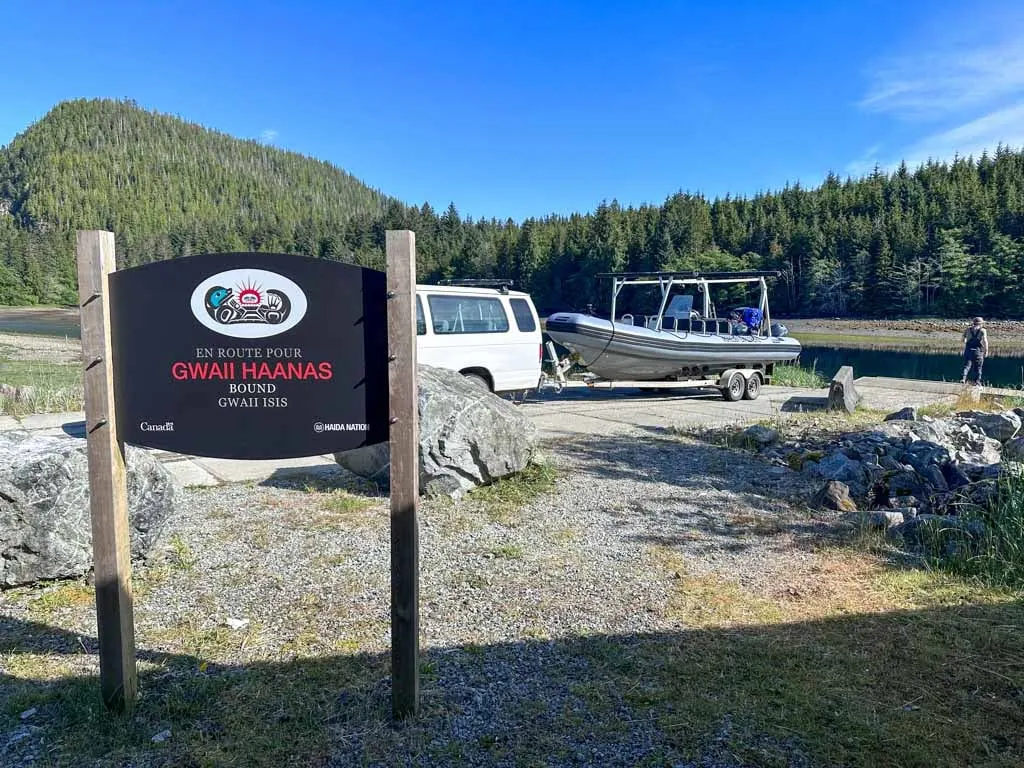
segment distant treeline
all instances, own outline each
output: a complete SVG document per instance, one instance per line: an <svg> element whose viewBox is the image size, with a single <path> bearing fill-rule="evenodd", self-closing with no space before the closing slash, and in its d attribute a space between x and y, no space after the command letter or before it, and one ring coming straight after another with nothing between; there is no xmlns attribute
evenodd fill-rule
<svg viewBox="0 0 1024 768"><path fill-rule="evenodd" d="M331 165L255 142L236 139L172 117L142 110L132 102L77 101L60 104L0 152L0 304L74 304L73 230L82 227L114 230L121 267L204 252L253 250L301 253L382 268L385 230L410 228L416 232L420 282L463 277L509 277L533 294L541 311L608 305L608 288L593 277L614 270L777 269L783 275L771 285L774 315L882 316L913 315L1015 317L1024 313L1024 153L1000 147L990 154L844 181L832 174L815 190L796 185L750 198L707 199L697 194L675 193L662 204L623 208L617 202L603 203L593 213L513 221L464 219L453 205L440 214L427 205L415 207L394 200Z"/></svg>

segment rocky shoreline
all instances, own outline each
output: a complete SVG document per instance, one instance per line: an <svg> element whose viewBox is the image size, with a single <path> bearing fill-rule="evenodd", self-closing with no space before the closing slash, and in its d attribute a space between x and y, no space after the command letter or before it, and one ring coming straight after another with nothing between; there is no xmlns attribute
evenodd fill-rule
<svg viewBox="0 0 1024 768"><path fill-rule="evenodd" d="M998 497L1001 479L1016 475L1024 456L1024 410L1018 408L1001 412L963 411L942 419L919 414L915 408L906 408L885 417L884 423L832 437L788 436L781 430L757 424L741 431L739 444L770 463L825 481L810 501L811 507L847 512L846 521L888 531L888 536L913 548L942 537L947 553L966 542L982 540L986 528L976 517L990 509Z"/></svg>

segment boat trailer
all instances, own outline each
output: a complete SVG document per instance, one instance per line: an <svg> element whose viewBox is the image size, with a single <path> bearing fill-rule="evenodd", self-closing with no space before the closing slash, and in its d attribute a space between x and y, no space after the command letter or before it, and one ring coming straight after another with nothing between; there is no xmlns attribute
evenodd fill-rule
<svg viewBox="0 0 1024 768"><path fill-rule="evenodd" d="M770 384L774 369L773 363L748 367L729 368L719 373L709 373L704 376L688 379L658 380L611 380L602 378L590 373L584 373L577 378L569 378L568 373L576 363L569 355L559 361L554 343L550 340L545 343L548 362L552 364L553 374L542 373L537 391L551 389L557 394L566 389L586 388L591 389L635 389L664 390L701 388L718 390L726 401L734 402L742 399L755 400L759 396L761 386Z"/></svg>

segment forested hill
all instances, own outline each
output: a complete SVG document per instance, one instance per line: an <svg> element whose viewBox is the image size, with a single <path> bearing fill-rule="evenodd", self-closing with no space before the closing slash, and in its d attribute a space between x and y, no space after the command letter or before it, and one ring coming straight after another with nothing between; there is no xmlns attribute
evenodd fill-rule
<svg viewBox="0 0 1024 768"><path fill-rule="evenodd" d="M440 215L426 204L416 208L385 196L331 165L250 141L239 140L172 117L142 110L130 102L78 101L62 103L0 151L0 304L74 303L73 230L86 227L115 231L121 266L195 253L232 250L286 251L382 267L385 229L406 228L416 230L420 281L457 277L511 277L533 293L541 312L608 304L608 286L593 279L596 273L611 270L774 268L784 273L772 286L775 316L816 314L893 316L901 314L1022 316L1024 306L1024 154L1001 147L981 156L844 181L831 174L816 190L794 186L748 198L708 199L678 192L659 205L623 208L613 201L591 213L518 221L466 221L452 204Z"/></svg>

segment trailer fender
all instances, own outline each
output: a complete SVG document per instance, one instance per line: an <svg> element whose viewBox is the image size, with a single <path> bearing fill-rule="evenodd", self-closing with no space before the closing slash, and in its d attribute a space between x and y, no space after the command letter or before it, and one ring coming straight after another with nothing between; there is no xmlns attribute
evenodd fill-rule
<svg viewBox="0 0 1024 768"><path fill-rule="evenodd" d="M721 373L717 382L716 386L720 388L727 386L734 373L739 373L747 380L754 371L750 369L737 369L728 369Z"/></svg>

